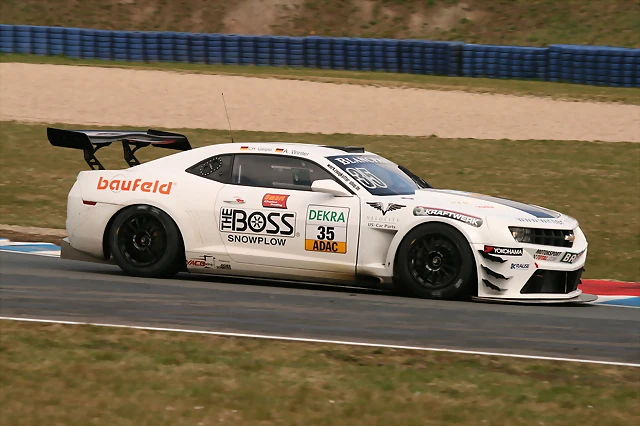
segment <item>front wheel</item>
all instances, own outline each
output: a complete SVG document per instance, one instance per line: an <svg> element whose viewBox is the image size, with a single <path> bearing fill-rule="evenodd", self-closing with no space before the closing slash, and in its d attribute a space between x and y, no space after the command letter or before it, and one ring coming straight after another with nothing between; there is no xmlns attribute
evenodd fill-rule
<svg viewBox="0 0 640 426"><path fill-rule="evenodd" d="M440 223L428 223L417 227L408 233L398 248L397 265L397 284L405 290L417 297L434 299L457 299L470 295L477 284L477 276L474 258L468 242L464 236L453 227Z"/></svg>
<svg viewBox="0 0 640 426"><path fill-rule="evenodd" d="M180 271L183 265L184 253L181 236L173 220L163 211L154 207L145 205L138 205L126 208L117 214L110 231L110 244L111 252L118 265L125 273L135 276L155 278L165 278L174 276Z"/></svg>

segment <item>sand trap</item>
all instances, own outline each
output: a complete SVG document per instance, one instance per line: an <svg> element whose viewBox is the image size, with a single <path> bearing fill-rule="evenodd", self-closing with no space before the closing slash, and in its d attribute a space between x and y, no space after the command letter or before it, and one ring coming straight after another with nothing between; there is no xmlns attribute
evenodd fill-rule
<svg viewBox="0 0 640 426"><path fill-rule="evenodd" d="M435 135L450 138L589 140L640 142L640 106L579 102L557 101L541 98L475 94L471 93L345 85L287 80L189 74L156 71L11 63L2 63L0 67L0 120L115 126L159 126L171 128L198 128L227 129L220 93L224 92L232 124L235 129L260 131L412 135Z"/></svg>

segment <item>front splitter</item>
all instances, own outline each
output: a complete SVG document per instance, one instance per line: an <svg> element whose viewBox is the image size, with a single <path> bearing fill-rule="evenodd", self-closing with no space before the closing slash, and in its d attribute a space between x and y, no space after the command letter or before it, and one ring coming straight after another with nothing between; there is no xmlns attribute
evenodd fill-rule
<svg viewBox="0 0 640 426"><path fill-rule="evenodd" d="M502 298L480 297L472 297L472 300L480 302L509 303L526 304L579 304L592 302L598 299L598 295L585 294L583 293L575 297L568 299L512 299Z"/></svg>

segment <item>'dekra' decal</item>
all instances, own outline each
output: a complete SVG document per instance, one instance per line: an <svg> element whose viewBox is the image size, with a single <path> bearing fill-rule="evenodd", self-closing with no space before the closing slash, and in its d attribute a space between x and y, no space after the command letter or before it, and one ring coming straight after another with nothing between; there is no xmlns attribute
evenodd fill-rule
<svg viewBox="0 0 640 426"><path fill-rule="evenodd" d="M305 250L310 251L336 253L343 254L347 253L347 228L349 212L349 208L317 205L309 205L306 216L305 231Z"/></svg>

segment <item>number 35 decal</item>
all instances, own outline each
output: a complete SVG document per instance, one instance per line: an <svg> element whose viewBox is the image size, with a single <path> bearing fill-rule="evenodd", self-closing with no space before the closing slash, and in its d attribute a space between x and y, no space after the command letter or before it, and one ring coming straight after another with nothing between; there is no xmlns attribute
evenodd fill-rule
<svg viewBox="0 0 640 426"><path fill-rule="evenodd" d="M375 175L365 168L346 168L345 170L355 179L362 185L367 188L371 189L382 188L387 188L387 186L384 181L383 181Z"/></svg>
<svg viewBox="0 0 640 426"><path fill-rule="evenodd" d="M318 226L318 232L317 239L320 240L327 240L331 241L334 240L335 236L334 231L334 227L328 226Z"/></svg>

